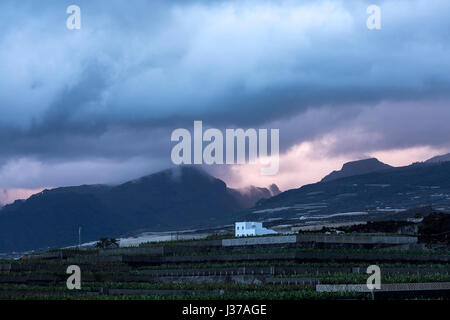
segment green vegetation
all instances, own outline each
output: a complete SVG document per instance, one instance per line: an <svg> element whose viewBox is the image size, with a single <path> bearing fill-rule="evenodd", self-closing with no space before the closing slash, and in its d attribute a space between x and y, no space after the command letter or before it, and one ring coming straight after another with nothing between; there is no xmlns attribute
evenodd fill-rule
<svg viewBox="0 0 450 320"><path fill-rule="evenodd" d="M334 273L332 274L316 274L278 275L279 278L303 278L313 277L319 279L321 284L362 284L366 283L368 276L367 274L354 273ZM435 273L433 274L426 274L422 275L412 274L408 274L382 275L382 283L410 283L433 282L450 282L450 275L444 274Z"/></svg>
<svg viewBox="0 0 450 320"><path fill-rule="evenodd" d="M355 249L351 246L316 248L305 248L303 244L287 244L229 247L201 244L186 240L174 241L170 243L144 244L142 248L155 247L146 254L134 248L110 251L113 241L104 238L96 249L63 249L30 255L25 259L0 262L0 299L97 300L128 300L213 299L370 299L370 295L353 292L321 293L315 291L315 284L365 284L369 275L365 273L368 266L374 264L381 268L383 283L450 282L449 250L385 250L378 248ZM66 288L66 267L75 264L81 267L82 289L71 291ZM279 253L298 253L301 255L271 256ZM245 262L245 254L259 260ZM115 256L121 261L103 262ZM213 257L227 255L223 262ZM440 261L435 264L426 261Z"/></svg>
<svg viewBox="0 0 450 320"><path fill-rule="evenodd" d="M255 263L247 262L238 262L234 263L221 263L223 264L215 263L191 264L184 264L180 265L176 264L166 264L154 266L146 266L137 268L136 270L166 270L198 269L221 268L259 267L294 267L317 268L325 267L334 268L361 268L363 271L371 264L367 263L362 264L350 263L345 263L331 262L321 263L307 262L303 263L285 262L272 262L274 263L264 262ZM413 268L417 269L432 268L438 268L450 272L449 266L445 264L419 264L397 263L379 263L380 268Z"/></svg>
<svg viewBox="0 0 450 320"><path fill-rule="evenodd" d="M399 254L403 255L414 254L427 254L450 255L450 250L431 250L427 251L415 250L393 250L371 249L328 249L306 248L290 248L286 249L260 249L250 250L230 251L226 250L216 251L200 251L188 252L184 254L180 253L175 253L171 256L186 256L221 255L226 255L231 254L235 255L240 254L260 254L283 253L315 253L319 254L324 253L359 254Z"/></svg>

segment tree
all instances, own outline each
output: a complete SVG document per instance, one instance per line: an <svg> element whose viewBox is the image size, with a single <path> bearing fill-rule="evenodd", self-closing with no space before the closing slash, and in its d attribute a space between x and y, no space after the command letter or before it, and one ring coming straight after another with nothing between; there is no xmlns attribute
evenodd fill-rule
<svg viewBox="0 0 450 320"><path fill-rule="evenodd" d="M108 239L110 240L110 246L114 247L118 247L119 246L119 242L118 244L117 239L113 238Z"/></svg>
<svg viewBox="0 0 450 320"><path fill-rule="evenodd" d="M96 243L96 247L99 248L103 248L118 247L119 245L117 241L118 240L114 238L110 238L102 237L104 238L100 238L100 240Z"/></svg>

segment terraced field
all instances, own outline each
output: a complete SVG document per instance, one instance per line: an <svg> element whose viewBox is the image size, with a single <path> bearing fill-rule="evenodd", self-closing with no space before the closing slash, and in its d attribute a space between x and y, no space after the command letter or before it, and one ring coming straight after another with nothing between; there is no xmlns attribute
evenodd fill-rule
<svg viewBox="0 0 450 320"><path fill-rule="evenodd" d="M447 299L450 295L450 252L446 251L385 249L378 247L359 249L349 248L344 245L339 249L305 247L304 242L244 246L221 246L216 242L199 241L195 242L176 242L164 244L148 244L139 248L125 248L106 250L59 250L26 256L20 260L0 262L0 299L184 299L331 299L351 299L430 298ZM322 285L350 285L365 284L369 276L366 272L367 267L374 264L380 266L382 277L382 285L390 285L388 292L364 292L356 290L341 290L334 287L327 293ZM66 281L69 276L66 272L68 265L78 265L81 270L81 290L67 290ZM413 289L405 291L392 289L397 284L409 284Z"/></svg>

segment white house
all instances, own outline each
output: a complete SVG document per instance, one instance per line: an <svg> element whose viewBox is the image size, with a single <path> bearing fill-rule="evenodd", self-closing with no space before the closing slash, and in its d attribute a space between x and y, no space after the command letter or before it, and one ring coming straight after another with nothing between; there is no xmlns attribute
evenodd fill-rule
<svg viewBox="0 0 450 320"><path fill-rule="evenodd" d="M256 236L260 235L273 234L278 233L274 231L263 227L261 222L236 222L235 225L235 235L236 237L247 236Z"/></svg>

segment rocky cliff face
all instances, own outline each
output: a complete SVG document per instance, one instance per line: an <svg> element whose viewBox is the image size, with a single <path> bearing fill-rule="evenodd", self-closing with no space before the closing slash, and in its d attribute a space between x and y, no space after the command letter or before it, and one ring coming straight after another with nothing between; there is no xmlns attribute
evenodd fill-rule
<svg viewBox="0 0 450 320"><path fill-rule="evenodd" d="M325 182L347 177L364 174L385 170L394 168L390 166L381 162L375 158L368 159L349 162L344 164L341 170L337 171L334 171L322 179L321 182Z"/></svg>

